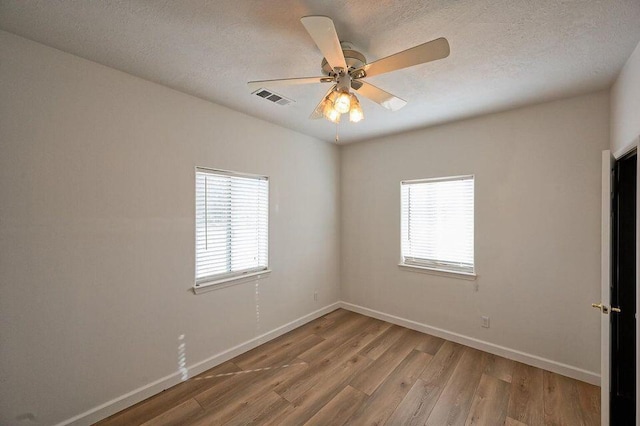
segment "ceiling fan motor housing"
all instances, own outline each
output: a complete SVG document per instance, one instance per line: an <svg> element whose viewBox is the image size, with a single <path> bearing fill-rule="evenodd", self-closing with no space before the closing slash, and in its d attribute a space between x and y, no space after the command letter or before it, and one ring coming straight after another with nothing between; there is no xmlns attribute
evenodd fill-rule
<svg viewBox="0 0 640 426"><path fill-rule="evenodd" d="M366 60L365 56L361 53L357 51L348 49L343 49L343 52L348 69L347 74L359 68L366 64ZM337 75L333 69L324 57L321 64L321 70L324 75L332 76L332 77Z"/></svg>
<svg viewBox="0 0 640 426"><path fill-rule="evenodd" d="M349 92L350 87L351 89L351 83L352 79L350 75L349 74L345 72L341 72L336 78L336 90L340 92L350 93Z"/></svg>

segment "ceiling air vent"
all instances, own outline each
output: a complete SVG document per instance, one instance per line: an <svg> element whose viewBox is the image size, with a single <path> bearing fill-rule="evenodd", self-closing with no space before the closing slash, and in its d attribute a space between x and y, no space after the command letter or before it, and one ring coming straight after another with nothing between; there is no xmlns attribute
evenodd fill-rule
<svg viewBox="0 0 640 426"><path fill-rule="evenodd" d="M258 96L267 100L282 106L292 104L294 101L283 96L263 88L261 88L252 93Z"/></svg>

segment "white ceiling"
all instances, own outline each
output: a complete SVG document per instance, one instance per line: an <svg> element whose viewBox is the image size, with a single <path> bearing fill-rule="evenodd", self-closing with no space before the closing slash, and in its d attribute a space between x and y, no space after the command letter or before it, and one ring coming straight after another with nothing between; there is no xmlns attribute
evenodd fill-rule
<svg viewBox="0 0 640 426"><path fill-rule="evenodd" d="M332 17L341 40L352 42L370 62L443 35L450 41L451 57L366 80L408 101L407 107L393 113L368 100L361 100L366 119L356 125L344 120L339 127L341 144L609 87L640 39L640 0L377 0L322 1L318 0L155 0L0 0L0 28L73 54L194 95L326 141L334 140L336 127L325 120L307 119L327 89L326 85L299 86L274 89L297 102L288 106L280 106L251 95L246 81L319 75L322 56L298 19L306 15L324 15Z"/></svg>

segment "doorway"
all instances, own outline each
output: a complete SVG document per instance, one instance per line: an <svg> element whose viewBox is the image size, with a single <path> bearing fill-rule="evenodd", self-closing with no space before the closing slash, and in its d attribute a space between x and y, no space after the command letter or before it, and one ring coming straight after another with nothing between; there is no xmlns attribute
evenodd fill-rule
<svg viewBox="0 0 640 426"><path fill-rule="evenodd" d="M610 425L635 425L636 379L636 232L637 150L630 153L616 161L612 172L611 235L611 260L610 327L611 337L610 354L611 358L610 383Z"/></svg>

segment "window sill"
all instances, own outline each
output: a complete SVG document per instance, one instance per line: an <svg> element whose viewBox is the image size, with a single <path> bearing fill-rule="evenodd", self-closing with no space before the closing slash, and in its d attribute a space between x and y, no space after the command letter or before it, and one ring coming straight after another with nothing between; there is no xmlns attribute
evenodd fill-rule
<svg viewBox="0 0 640 426"><path fill-rule="evenodd" d="M213 281L193 285L193 290L195 294L199 294L224 288L240 284L249 281L258 280L267 277L271 272L270 268L258 271L236 276Z"/></svg>
<svg viewBox="0 0 640 426"><path fill-rule="evenodd" d="M409 271L429 274L453 278L465 280L472 281L476 280L477 276L475 273L470 273L440 269L399 263L398 266Z"/></svg>

